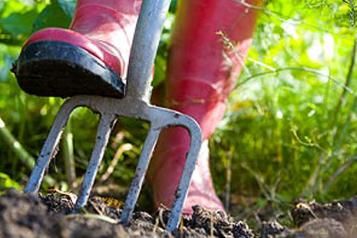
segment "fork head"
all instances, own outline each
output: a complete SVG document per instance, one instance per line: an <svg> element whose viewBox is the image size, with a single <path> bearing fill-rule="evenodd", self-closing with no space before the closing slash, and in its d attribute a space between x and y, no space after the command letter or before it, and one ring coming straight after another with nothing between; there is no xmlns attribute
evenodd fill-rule
<svg viewBox="0 0 357 238"><path fill-rule="evenodd" d="M175 198L167 226L167 231L172 231L177 228L180 218L185 198L186 198L192 175L201 145L201 132L199 127L195 120L190 117L179 112L164 108L153 106L144 101L133 98L127 97L123 99L117 99L94 96L77 96L69 99L64 103L57 116L46 141L42 149L24 192L33 193L37 193L51 159L55 154L62 132L71 113L76 108L82 106L87 107L101 115L100 121L97 132L96 141L87 170L84 176L80 192L74 208L78 210L86 204L91 190L111 132L113 126L116 120L120 116L133 117L150 122L150 129L142 149L134 177L129 190L121 217L121 222L127 225L130 220L142 186L150 161L153 152L161 130L167 127L174 126L181 126L187 129L191 137L191 142L183 172L176 193Z"/></svg>

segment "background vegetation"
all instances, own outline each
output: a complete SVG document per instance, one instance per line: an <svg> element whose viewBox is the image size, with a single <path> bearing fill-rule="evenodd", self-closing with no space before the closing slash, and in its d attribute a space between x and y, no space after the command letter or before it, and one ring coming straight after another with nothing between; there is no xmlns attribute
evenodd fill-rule
<svg viewBox="0 0 357 238"><path fill-rule="evenodd" d="M229 109L217 132L210 142L211 148L211 163L217 190L227 205L241 204L259 208L268 204L278 207L285 207L295 199L300 197L326 200L351 197L356 194L357 154L357 89L355 64L356 52L356 6L354 0L268 0L263 7L253 7L261 13L253 44L238 84L231 96ZM9 71L20 50L23 43L32 32L47 26L68 26L75 5L72 0L35 1L29 0L1 0L0 6L0 190L10 187L22 188L30 172L31 167L46 137L54 117L62 100L54 98L39 98L25 94L19 88L14 77ZM55 187L65 190L75 187L86 167L94 139L97 117L85 109L79 109L73 115L61 146L61 152L50 166L50 178L43 187ZM140 122L124 119L115 131L122 131L113 137L98 176L104 185L116 184L115 191L125 191L133 174L136 161L148 125ZM159 88L165 76L165 67L169 37L174 16L175 1L167 20L157 60L154 85ZM109 180L105 176L115 154L119 161ZM233 207L232 214L237 212Z"/></svg>

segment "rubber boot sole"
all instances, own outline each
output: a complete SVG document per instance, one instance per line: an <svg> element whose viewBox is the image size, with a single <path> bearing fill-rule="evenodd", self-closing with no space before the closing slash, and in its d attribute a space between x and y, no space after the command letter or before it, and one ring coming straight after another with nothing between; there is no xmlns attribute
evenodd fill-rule
<svg viewBox="0 0 357 238"><path fill-rule="evenodd" d="M76 95L96 95L109 97L122 98L125 94L125 84L121 78L101 61L82 48L64 42L48 41L42 41L33 43L25 47L22 51L12 70L16 77L19 85L25 92L39 96L45 96L68 97Z"/></svg>

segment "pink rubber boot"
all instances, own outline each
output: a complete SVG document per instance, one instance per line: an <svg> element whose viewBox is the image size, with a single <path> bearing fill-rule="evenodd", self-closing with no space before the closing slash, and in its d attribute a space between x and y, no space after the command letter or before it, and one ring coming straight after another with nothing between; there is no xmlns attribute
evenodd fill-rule
<svg viewBox="0 0 357 238"><path fill-rule="evenodd" d="M181 2L178 12L175 29L173 35L168 67L167 98L168 106L174 109L187 114L195 118L202 128L204 142L200 154L193 176L187 199L184 208L184 213L192 213L192 206L198 204L206 208L214 210L218 209L223 210L223 206L214 189L209 167L209 155L207 142L224 114L227 98L237 79L242 67L242 63L252 40L252 35L256 20L257 12L243 5L240 1L230 0L191 0ZM184 164L189 142L189 137L186 131L180 127L167 130L161 137L148 175L154 194L155 205L161 205L170 206L173 201L175 192ZM246 1L250 4L258 4L260 0Z"/></svg>
<svg viewBox="0 0 357 238"><path fill-rule="evenodd" d="M122 98L125 92L125 80L132 40L142 0L78 0L74 17L70 29L54 28L43 29L33 34L25 44L13 70L20 86L26 92L40 96L56 96L65 97L80 94L88 94Z"/></svg>

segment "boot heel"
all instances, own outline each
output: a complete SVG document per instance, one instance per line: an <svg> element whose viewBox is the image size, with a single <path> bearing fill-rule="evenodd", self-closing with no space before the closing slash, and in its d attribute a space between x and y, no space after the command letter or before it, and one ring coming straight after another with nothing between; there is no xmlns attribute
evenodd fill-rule
<svg viewBox="0 0 357 238"><path fill-rule="evenodd" d="M45 96L68 97L76 95L94 95L119 98L125 97L125 83L113 70L108 67L100 60L93 56L85 50L77 46L63 42L53 41L41 41L30 44L24 48L14 66L13 71L16 76L19 86L28 93L40 96Z"/></svg>

